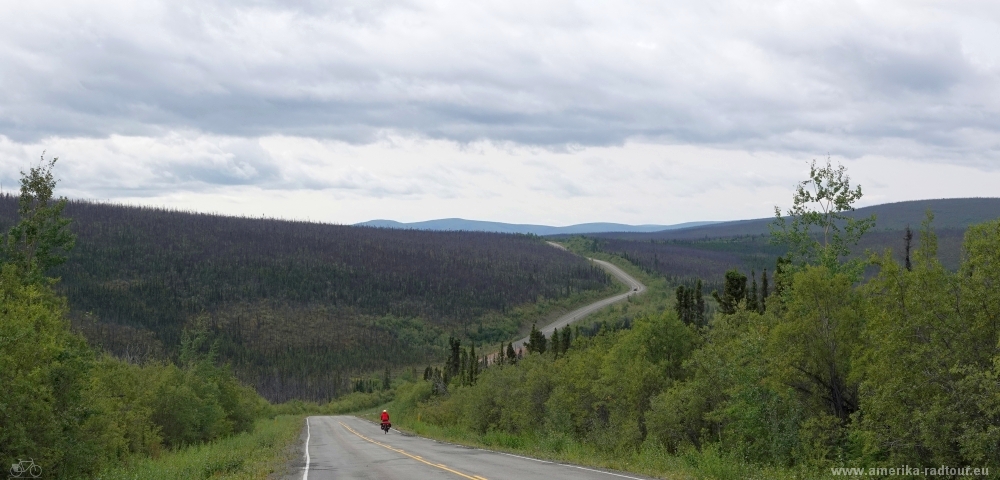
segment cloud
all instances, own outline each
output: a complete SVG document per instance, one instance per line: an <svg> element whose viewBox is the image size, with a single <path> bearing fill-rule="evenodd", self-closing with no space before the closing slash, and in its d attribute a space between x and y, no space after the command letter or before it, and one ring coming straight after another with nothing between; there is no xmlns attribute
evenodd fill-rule
<svg viewBox="0 0 1000 480"><path fill-rule="evenodd" d="M207 0L106 1L0 2L0 178L6 190L42 151L62 158L59 169L64 195L202 210L351 222L383 217L410 220L457 216L508 221L561 224L605 220L657 223L767 216L805 172L807 160L828 155L849 165L858 182L871 187L866 201L996 194L990 184L1000 169L1000 11L991 3L886 1L882 2L653 2L603 3L499 1L441 3L422 0L345 1Z"/></svg>
<svg viewBox="0 0 1000 480"><path fill-rule="evenodd" d="M390 136L368 144L275 135L254 140L189 132L162 137L77 138L23 145L0 135L0 180L7 191L16 185L19 170L46 148L48 156L58 156L59 193L64 196L220 213L352 223L385 217L406 221L459 217L511 222L561 225L599 221L613 221L637 224L665 224L702 220L727 220L770 216L775 205L788 208L795 183L807 177L809 157L793 154L631 141L622 145L582 147L559 150L492 142L464 143L420 137ZM834 156L833 161L845 164L854 182L865 187L864 205L913 199L996 195L1000 172L942 162L914 162L899 158L867 155L856 159Z"/></svg>
<svg viewBox="0 0 1000 480"><path fill-rule="evenodd" d="M370 143L386 132L465 142L485 140L555 147L562 145L620 145L632 138L687 144L783 151L894 154L961 161L971 155L995 160L995 151L980 152L957 140L974 132L973 146L995 143L1000 122L998 54L986 46L1000 42L999 13L941 3L881 2L876 4L759 2L636 3L620 5L561 2L485 2L442 4L422 1L350 2L180 2L8 2L0 11L7 24L0 34L0 87L11 94L0 100L0 132L17 141L33 142L46 137L157 136L180 130L249 138L282 135Z"/></svg>

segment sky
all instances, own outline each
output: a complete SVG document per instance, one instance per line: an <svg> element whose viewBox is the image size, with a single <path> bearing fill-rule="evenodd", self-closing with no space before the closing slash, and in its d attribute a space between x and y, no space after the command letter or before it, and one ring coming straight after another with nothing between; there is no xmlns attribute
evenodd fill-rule
<svg viewBox="0 0 1000 480"><path fill-rule="evenodd" d="M57 193L72 198L255 217L260 216L348 224L374 219L413 221L453 217L505 222L562 225L589 222L656 224L766 217L790 205L794 185L806 177L811 161L842 163L865 195L858 206L918 199L1000 195L1000 3L989 1L638 1L632 2L367 0L346 2L302 0L41 1L0 3L0 182L4 192L15 191L20 171L56 156Z"/></svg>

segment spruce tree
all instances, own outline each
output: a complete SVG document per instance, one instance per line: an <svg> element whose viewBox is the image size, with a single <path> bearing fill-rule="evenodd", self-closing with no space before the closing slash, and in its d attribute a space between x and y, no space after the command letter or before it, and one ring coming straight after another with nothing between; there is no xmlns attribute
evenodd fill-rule
<svg viewBox="0 0 1000 480"><path fill-rule="evenodd" d="M561 342L560 341L558 328L554 328L549 344L551 345L551 349L555 358L559 358Z"/></svg>
<svg viewBox="0 0 1000 480"><path fill-rule="evenodd" d="M454 337L449 337L449 343L450 351L448 359L446 363L444 372L446 379L445 383L447 383L447 379L451 379L454 378L462 373L462 361L461 357L462 353L461 344L460 340Z"/></svg>
<svg viewBox="0 0 1000 480"><path fill-rule="evenodd" d="M529 342L524 346L529 353L537 353L544 354L546 350L546 346L547 340L543 333L537 329L537 325L533 324L531 332L529 335Z"/></svg>
<svg viewBox="0 0 1000 480"><path fill-rule="evenodd" d="M479 370L479 360L476 355L474 343L470 346L469 360L470 358L469 373L469 384L475 384L476 380Z"/></svg>
<svg viewBox="0 0 1000 480"><path fill-rule="evenodd" d="M686 298L687 300L686 287L683 285L679 285L675 291L675 310L679 318L687 324Z"/></svg>
<svg viewBox="0 0 1000 480"><path fill-rule="evenodd" d="M469 355L467 350L463 348L460 351L460 359L459 374L460 384L465 385L469 384L471 379L469 377Z"/></svg>
<svg viewBox="0 0 1000 480"><path fill-rule="evenodd" d="M695 290L695 315L697 326L704 326L706 323L706 304L703 297L702 284L702 280L699 278L696 283Z"/></svg>
<svg viewBox="0 0 1000 480"><path fill-rule="evenodd" d="M765 268L762 273L762 285L760 301L760 313L762 314L766 312L766 308L767 298L769 295L769 286L767 274L767 269Z"/></svg>
<svg viewBox="0 0 1000 480"><path fill-rule="evenodd" d="M569 325L562 330L561 336L562 334L561 343L562 343L561 347L561 351L565 354L569 350L571 343L571 333Z"/></svg>
<svg viewBox="0 0 1000 480"><path fill-rule="evenodd" d="M907 225L905 231L904 235L905 247L905 262L904 266L907 271L912 271L912 266L910 253L911 251L913 235L912 231L909 225Z"/></svg>
<svg viewBox="0 0 1000 480"><path fill-rule="evenodd" d="M758 294L758 286L756 278L755 270L752 270L751 276L752 280L750 291L748 292L747 299L747 309L750 311L759 311Z"/></svg>
<svg viewBox="0 0 1000 480"><path fill-rule="evenodd" d="M724 291L721 296L716 290L712 294L719 305L719 308L722 313L731 315L736 312L736 308L740 302L745 300L747 295L747 277L739 272L736 268L726 272L725 277Z"/></svg>
<svg viewBox="0 0 1000 480"><path fill-rule="evenodd" d="M529 353L531 353L535 351L537 347L537 338L539 334L536 323L535 325L534 323L528 337L528 341L524 345L525 350Z"/></svg>

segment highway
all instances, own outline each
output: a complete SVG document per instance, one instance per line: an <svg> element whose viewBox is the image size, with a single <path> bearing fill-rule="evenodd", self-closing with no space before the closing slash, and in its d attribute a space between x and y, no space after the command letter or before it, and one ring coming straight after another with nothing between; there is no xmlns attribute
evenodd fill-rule
<svg viewBox="0 0 1000 480"><path fill-rule="evenodd" d="M636 475L538 460L521 456L439 442L421 437L404 435L394 429L385 435L376 424L355 417L343 416L314 416L307 419L307 437L298 469L302 472L286 478L308 480L359 479L396 480L462 479L471 480L570 480L645 480L649 478Z"/></svg>
<svg viewBox="0 0 1000 480"><path fill-rule="evenodd" d="M602 260L587 258L592 262L601 267L630 288L627 292L606 298L579 308L564 315L540 329L547 338L551 337L553 330L557 328L561 329L585 317L590 314L607 306L624 300L631 296L645 292L646 286L613 264ZM529 339L525 337L513 343L515 351L520 350ZM555 247L566 250L563 246L553 242L546 242Z"/></svg>

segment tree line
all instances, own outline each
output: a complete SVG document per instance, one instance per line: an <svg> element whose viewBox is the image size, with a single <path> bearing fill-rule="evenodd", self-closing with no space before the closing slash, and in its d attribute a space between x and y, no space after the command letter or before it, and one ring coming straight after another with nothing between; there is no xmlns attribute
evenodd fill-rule
<svg viewBox="0 0 1000 480"><path fill-rule="evenodd" d="M614 456L680 454L689 459L700 455L790 470L794 476L816 477L834 466L880 467L906 465L916 468L950 465L993 466L1000 460L1000 321L1000 219L970 227L965 234L962 261L956 270L947 270L936 256L938 245L930 216L919 231L919 239L905 258L888 251L865 258L852 257L847 249L863 235L869 224L861 219L848 230L840 217L860 195L843 170L829 164L814 166L794 196L795 208L775 225L777 238L789 249L756 289L739 270L726 273L718 309L705 325L683 319L687 306L635 319L631 328L575 338L570 348L559 357L538 351L481 372L474 385L454 385L446 395L433 395L429 386L414 384L401 392L398 409L407 414L420 414L422 421L471 431L485 440L530 441L557 450L575 444Z"/></svg>
<svg viewBox="0 0 1000 480"><path fill-rule="evenodd" d="M504 317L520 305L612 287L607 273L573 254L555 249L534 236L472 232L434 232L331 225L266 219L225 217L148 208L69 201L63 207L78 244L51 273L62 280L54 287L67 298L73 325L92 342L120 357L137 356L176 360L183 330L197 320L204 323L208 335L219 342L218 357L232 364L238 376L275 402L294 398L324 400L351 390L351 377L389 367L424 363L444 349L448 333L480 342L496 342L509 337L519 328ZM0 227L15 223L18 197L0 196Z"/></svg>
<svg viewBox="0 0 1000 480"><path fill-rule="evenodd" d="M270 405L250 388L239 382L227 368L220 366L204 328L182 330L176 362L130 363L97 351L70 328L68 302L56 292L58 279L50 276L52 270L66 261L76 241L63 214L67 201L54 197L55 180L52 171L56 160L43 161L22 176L14 221L0 242L0 381L0 462L7 466L29 458L42 468L43 478L96 478L103 469L120 463L135 455L158 455L163 449L192 445L252 429L257 418L268 413Z"/></svg>

